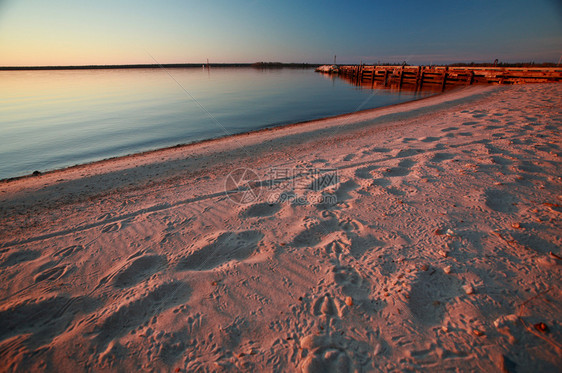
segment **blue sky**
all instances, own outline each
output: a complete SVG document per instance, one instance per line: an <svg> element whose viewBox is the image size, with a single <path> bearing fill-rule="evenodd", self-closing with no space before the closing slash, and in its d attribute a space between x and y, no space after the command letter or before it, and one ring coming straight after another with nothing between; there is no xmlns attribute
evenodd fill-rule
<svg viewBox="0 0 562 373"><path fill-rule="evenodd" d="M90 64L154 63L147 51L161 63L188 62L243 62L265 61L331 63L335 54L339 63L407 62L413 64L492 61L497 58L502 61L558 62L562 54L562 6L558 0L522 1L518 0L380 1L271 1L267 0L213 1L164 0L160 1L130 0L96 1L66 0L0 0L0 65L65 65Z"/></svg>

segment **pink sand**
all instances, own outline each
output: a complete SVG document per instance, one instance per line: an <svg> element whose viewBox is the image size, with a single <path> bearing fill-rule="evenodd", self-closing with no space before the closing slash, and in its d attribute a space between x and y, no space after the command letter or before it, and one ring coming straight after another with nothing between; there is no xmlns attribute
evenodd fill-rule
<svg viewBox="0 0 562 373"><path fill-rule="evenodd" d="M414 102L329 119L90 164L0 184L0 371L281 371L332 372L445 370L478 371L557 371L562 365L561 227L562 197L561 84L541 84L504 87L471 87ZM255 195L233 189L227 175L240 167L253 170L261 181L246 184ZM330 177L313 184L316 170ZM243 205L232 202L240 196L248 197ZM549 332L533 326L542 322ZM277 201L280 193L289 198Z"/></svg>

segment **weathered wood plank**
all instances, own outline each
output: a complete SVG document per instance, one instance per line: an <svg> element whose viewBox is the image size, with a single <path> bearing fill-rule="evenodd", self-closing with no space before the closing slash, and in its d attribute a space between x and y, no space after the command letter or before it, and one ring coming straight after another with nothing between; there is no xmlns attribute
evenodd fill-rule
<svg viewBox="0 0 562 373"><path fill-rule="evenodd" d="M392 66L356 65L339 66L339 75L350 80L355 84L364 85L370 83L371 88L380 83L386 87L393 86L414 86L416 90L426 86L430 87L438 86L442 89L452 86L476 84L515 84L545 82L562 82L562 67L537 68L529 67L519 68L497 67L473 67L469 66L461 67L429 66Z"/></svg>

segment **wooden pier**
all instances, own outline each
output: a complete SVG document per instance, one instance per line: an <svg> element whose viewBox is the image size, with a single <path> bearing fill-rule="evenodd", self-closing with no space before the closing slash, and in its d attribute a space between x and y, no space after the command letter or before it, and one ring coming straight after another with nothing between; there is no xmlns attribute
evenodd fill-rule
<svg viewBox="0 0 562 373"><path fill-rule="evenodd" d="M436 66L381 66L359 65L338 66L337 75L357 85L374 87L382 87L417 90L428 89L442 91L446 89L461 85L484 84L512 84L558 82L562 82L562 67L476 67L464 66L458 67Z"/></svg>

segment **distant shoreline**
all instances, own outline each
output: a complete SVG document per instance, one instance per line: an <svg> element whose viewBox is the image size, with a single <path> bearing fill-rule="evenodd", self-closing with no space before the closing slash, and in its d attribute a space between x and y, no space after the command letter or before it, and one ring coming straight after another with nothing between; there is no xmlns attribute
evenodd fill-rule
<svg viewBox="0 0 562 373"><path fill-rule="evenodd" d="M83 65L61 66L0 66L0 71L38 70L92 70L96 69L100 70L107 69L136 69L159 68L199 68L203 67L220 68L245 67L252 68L314 68L320 66L320 64L296 63L279 63L259 62L257 63L212 63L208 64L204 63L185 63L163 64L138 64L116 65Z"/></svg>

